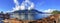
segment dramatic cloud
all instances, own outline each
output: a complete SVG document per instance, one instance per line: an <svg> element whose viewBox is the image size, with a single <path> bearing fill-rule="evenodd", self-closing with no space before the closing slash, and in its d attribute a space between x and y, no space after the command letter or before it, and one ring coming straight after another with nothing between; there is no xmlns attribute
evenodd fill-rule
<svg viewBox="0 0 60 23"><path fill-rule="evenodd" d="M12 11L19 10L19 6L20 8L18 0L14 0L15 6L15 8L14 6Z"/></svg>
<svg viewBox="0 0 60 23"><path fill-rule="evenodd" d="M13 12L13 11L22 10L26 9L26 6L28 6L28 8L27 9L29 10L34 8L34 3L29 1L29 0L26 0L22 2L20 6L18 0L13 0L15 4L15 7L13 7L13 10L10 11L7 11L7 12ZM27 5L29 4L30 6ZM29 3L27 4L27 3Z"/></svg>
<svg viewBox="0 0 60 23"><path fill-rule="evenodd" d="M25 0L25 1L24 0L20 6L18 0L14 0L14 3L15 3L15 7L13 8L13 11L16 11L16 10L24 10L25 9L25 6L28 6L28 10L33 9L34 8L34 4L28 0ZM28 6L28 4L31 6ZM28 4L27 4L28 3Z"/></svg>
<svg viewBox="0 0 60 23"><path fill-rule="evenodd" d="M14 2L16 5L20 5L19 4L18 0L14 0Z"/></svg>
<svg viewBox="0 0 60 23"><path fill-rule="evenodd" d="M19 4L18 0L13 0L15 4L15 7L13 7L13 10L9 11L6 12L12 12L16 10L19 10Z"/></svg>
<svg viewBox="0 0 60 23"><path fill-rule="evenodd" d="M32 2L31 5L28 9L28 10L33 9L34 9L34 4Z"/></svg>

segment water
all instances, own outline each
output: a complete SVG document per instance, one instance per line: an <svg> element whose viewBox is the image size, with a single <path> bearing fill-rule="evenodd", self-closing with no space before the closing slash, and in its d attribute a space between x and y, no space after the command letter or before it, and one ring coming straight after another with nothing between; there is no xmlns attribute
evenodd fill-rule
<svg viewBox="0 0 60 23"><path fill-rule="evenodd" d="M38 14L34 16L34 20L40 19L50 16L52 14Z"/></svg>
<svg viewBox="0 0 60 23"><path fill-rule="evenodd" d="M3 20L2 22L3 18L0 18L0 23L3 23Z"/></svg>
<svg viewBox="0 0 60 23"><path fill-rule="evenodd" d="M34 17L33 21L34 20L35 20L47 17L51 15L52 14L35 14ZM14 18L15 16L10 15L10 18ZM27 16L27 15L26 14L26 16ZM26 19L26 18L25 17L25 19Z"/></svg>

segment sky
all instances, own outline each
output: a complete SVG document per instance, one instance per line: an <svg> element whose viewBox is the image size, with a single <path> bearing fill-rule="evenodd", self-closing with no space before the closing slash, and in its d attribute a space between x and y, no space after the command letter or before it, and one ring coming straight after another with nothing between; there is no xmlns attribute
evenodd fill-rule
<svg viewBox="0 0 60 23"><path fill-rule="evenodd" d="M34 3L34 6L33 5L31 6L35 8L34 9L38 10L39 11L48 12L52 12L54 10L60 10L60 0L28 0L32 3ZM0 11L6 12L11 11L16 9L19 10L16 8L22 7L19 5L21 5L23 1L26 1L24 0L0 0ZM23 6L23 8L24 8L24 7Z"/></svg>

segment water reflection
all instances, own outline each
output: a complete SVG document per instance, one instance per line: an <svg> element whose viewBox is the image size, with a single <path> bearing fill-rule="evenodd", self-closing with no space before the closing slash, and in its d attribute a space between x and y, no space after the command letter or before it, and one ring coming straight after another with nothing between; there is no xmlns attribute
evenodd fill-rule
<svg viewBox="0 0 60 23"><path fill-rule="evenodd" d="M38 14L34 16L34 18L35 20L47 17L53 14Z"/></svg>

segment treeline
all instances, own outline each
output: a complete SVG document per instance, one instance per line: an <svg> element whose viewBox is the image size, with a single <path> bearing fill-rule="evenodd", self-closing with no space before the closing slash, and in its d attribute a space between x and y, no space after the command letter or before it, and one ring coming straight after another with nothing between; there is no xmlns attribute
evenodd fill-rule
<svg viewBox="0 0 60 23"><path fill-rule="evenodd" d="M60 11L56 10L55 9L52 13L51 11L51 14L60 14Z"/></svg>

